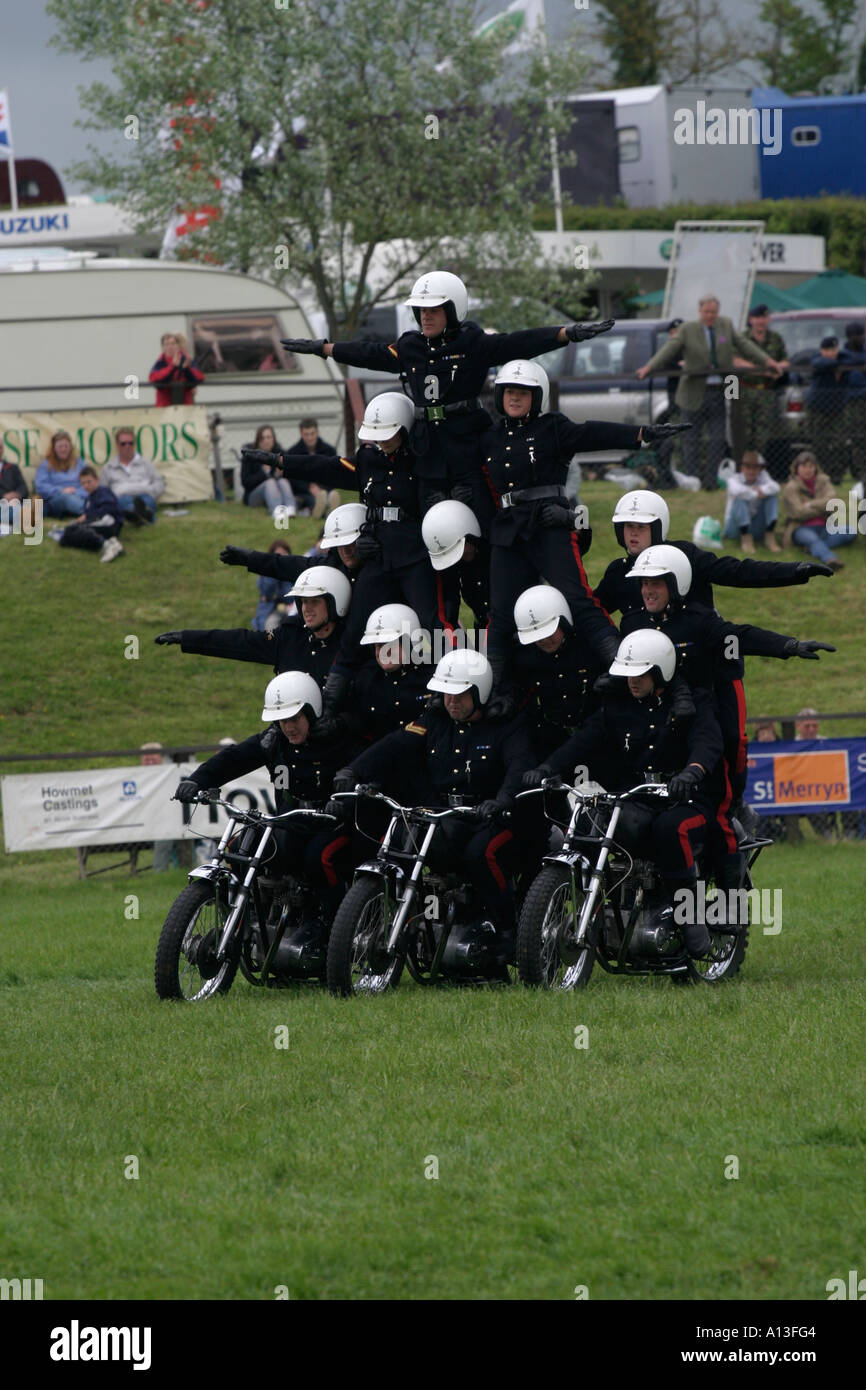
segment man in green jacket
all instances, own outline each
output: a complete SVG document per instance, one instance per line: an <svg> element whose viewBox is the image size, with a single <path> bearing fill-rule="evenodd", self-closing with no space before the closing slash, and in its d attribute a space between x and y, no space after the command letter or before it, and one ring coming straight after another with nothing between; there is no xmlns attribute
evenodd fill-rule
<svg viewBox="0 0 866 1390"><path fill-rule="evenodd" d="M677 334L635 373L639 379L683 361L683 372L675 398L684 422L695 426L683 435L684 471L700 477L705 490L715 490L719 467L724 456L726 437L725 378L735 375L734 353L758 365L768 367L777 375L783 370L779 363L733 327L732 321L719 315L719 300L708 293L699 300L699 319L682 324ZM707 429L707 446L702 458L701 445L704 424Z"/></svg>

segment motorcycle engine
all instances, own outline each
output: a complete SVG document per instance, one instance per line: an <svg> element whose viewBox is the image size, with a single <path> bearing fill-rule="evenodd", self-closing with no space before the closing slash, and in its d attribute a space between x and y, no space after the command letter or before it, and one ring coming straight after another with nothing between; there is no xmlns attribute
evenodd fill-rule
<svg viewBox="0 0 866 1390"><path fill-rule="evenodd" d="M458 925L452 929L444 950L441 963L443 971L461 975L476 974L490 967L497 940L495 929L488 923L476 923L469 925Z"/></svg>
<svg viewBox="0 0 866 1390"><path fill-rule="evenodd" d="M673 909L650 906L641 912L635 925L629 947L629 958L638 960L655 959L659 960L679 953L682 949L681 939L676 925L673 919Z"/></svg>

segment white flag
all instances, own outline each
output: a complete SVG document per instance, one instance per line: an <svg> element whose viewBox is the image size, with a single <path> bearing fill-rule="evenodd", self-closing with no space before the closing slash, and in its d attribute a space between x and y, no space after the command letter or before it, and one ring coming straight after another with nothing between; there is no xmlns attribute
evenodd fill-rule
<svg viewBox="0 0 866 1390"><path fill-rule="evenodd" d="M0 91L0 157L7 157L13 155L13 149L8 95L7 91Z"/></svg>
<svg viewBox="0 0 866 1390"><path fill-rule="evenodd" d="M505 10L485 21L475 33L479 35L496 32L506 36L511 35L511 41L503 51L504 55L516 54L529 48L534 31L544 23L543 0L514 0Z"/></svg>

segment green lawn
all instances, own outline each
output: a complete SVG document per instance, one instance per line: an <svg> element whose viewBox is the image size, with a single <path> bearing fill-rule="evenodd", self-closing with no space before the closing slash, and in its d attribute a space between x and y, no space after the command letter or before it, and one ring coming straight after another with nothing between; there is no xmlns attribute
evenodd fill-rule
<svg viewBox="0 0 866 1390"><path fill-rule="evenodd" d="M424 992L406 983L392 997L338 1002L316 989L259 993L239 979L228 996L199 1007L158 1004L151 979L157 934L183 874L75 881L75 852L17 854L0 860L4 1018L1 1213L4 1274L43 1278L46 1298L271 1298L280 1284L295 1298L570 1298L585 1284L591 1299L825 1299L827 1279L864 1265L863 891L866 845L806 843L769 849L756 865L757 886L783 889L783 931L753 936L740 978L716 990L594 976L586 992L562 998L518 989ZM11 538L0 541L0 583L7 598L0 716L2 750L40 753L244 737L256 729L269 668L197 658L152 646L155 633L178 626L247 625L256 604L253 578L216 560L223 543L265 547L275 534L263 513L207 503L127 539L128 556L112 564ZM748 660L750 712L865 709L864 545L857 541L840 576L785 591L716 591L724 615L834 642L840 650L816 663ZM608 520L617 489L591 484L583 492L596 533L587 568L594 580L617 551ZM693 519L720 499L673 493L674 537L690 536ZM305 550L316 526L293 522L292 546ZM573 1047L576 1024L589 1027L589 1050ZM289 1026L288 1050L273 1046L278 1026ZM139 638L138 660L124 658L128 636ZM127 918L130 894L138 896L138 919ZM139 1178L123 1176L135 1156ZM424 1178L436 1157L439 1179Z"/></svg>

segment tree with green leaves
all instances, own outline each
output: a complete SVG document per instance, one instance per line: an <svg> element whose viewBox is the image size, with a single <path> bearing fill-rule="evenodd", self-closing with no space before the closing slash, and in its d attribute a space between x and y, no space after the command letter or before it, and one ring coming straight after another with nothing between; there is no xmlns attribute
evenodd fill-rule
<svg viewBox="0 0 866 1390"><path fill-rule="evenodd" d="M595 33L610 55L611 75L601 79L617 86L637 86L667 82L676 85L706 81L726 69L734 67L753 54L753 40L742 28L731 23L724 0L595 0L595 9L599 16Z"/></svg>
<svg viewBox="0 0 866 1390"><path fill-rule="evenodd" d="M531 224L535 202L549 201L551 119L560 131L569 117L556 106L549 119L544 104L573 89L581 63L572 44L548 55L536 38L515 62L502 59L513 33L476 33L472 5L459 0L293 0L256 3L218 0L48 0L62 49L113 63L116 83L94 83L81 93L87 128L117 132L117 151L75 167L74 174L122 204L141 227L165 227L172 210L189 210L191 223L207 223L183 238L184 252L314 292L332 335L349 338L375 305L401 297L424 268L448 268L462 275L502 330L549 316L552 303L571 319L581 316L586 275L571 267L552 270L541 263ZM498 112L509 110L507 129Z"/></svg>
<svg viewBox="0 0 866 1390"><path fill-rule="evenodd" d="M851 31L859 12L858 0L818 0L823 19L806 10L794 0L764 0L758 13L764 29L756 56L764 68L767 82L790 93L802 90L817 90L824 80L850 71L853 60L851 44L856 35Z"/></svg>

